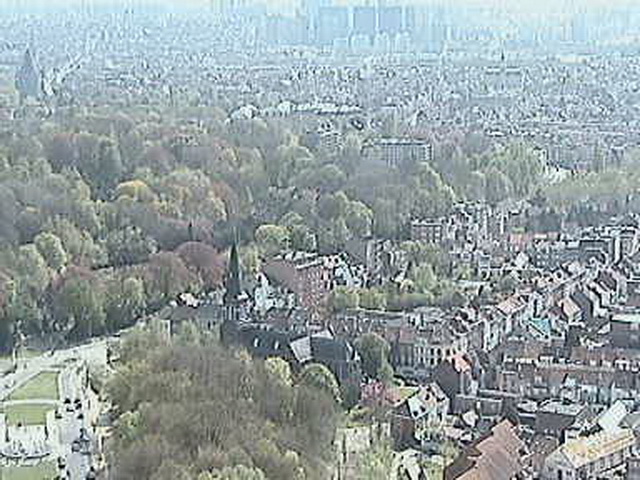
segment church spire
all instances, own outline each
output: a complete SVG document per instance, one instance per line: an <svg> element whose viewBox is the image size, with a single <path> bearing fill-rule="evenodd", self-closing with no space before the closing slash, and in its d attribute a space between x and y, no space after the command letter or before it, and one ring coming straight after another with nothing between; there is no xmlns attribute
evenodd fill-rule
<svg viewBox="0 0 640 480"><path fill-rule="evenodd" d="M225 282L225 291L223 299L223 320L220 331L221 339L224 345L231 345L238 342L239 326L246 308L246 298L242 289L241 270L237 246L235 240L231 248L229 262Z"/></svg>
<svg viewBox="0 0 640 480"><path fill-rule="evenodd" d="M35 98L39 98L41 91L41 74L36 64L34 56L28 47L25 53L22 64L17 72L15 81L16 87L22 98L29 96Z"/></svg>
<svg viewBox="0 0 640 480"><path fill-rule="evenodd" d="M225 288L224 303L228 305L229 304L237 303L240 301L242 292L241 277L241 270L238 252L236 243L234 242L231 249L225 284Z"/></svg>

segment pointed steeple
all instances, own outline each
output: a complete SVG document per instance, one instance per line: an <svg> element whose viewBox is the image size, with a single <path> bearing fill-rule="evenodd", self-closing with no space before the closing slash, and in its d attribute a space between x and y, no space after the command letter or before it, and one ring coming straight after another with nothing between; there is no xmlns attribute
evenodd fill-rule
<svg viewBox="0 0 640 480"><path fill-rule="evenodd" d="M241 301L242 291L241 270L238 252L235 241L231 248L231 249L225 284L225 288L224 301L225 305L234 304Z"/></svg>
<svg viewBox="0 0 640 480"><path fill-rule="evenodd" d="M243 318L247 307L246 302L247 298L242 289L241 270L237 246L235 241L231 248L229 262L225 282L225 291L223 299L223 320L220 331L221 339L224 345L229 345L236 344L238 340L239 326Z"/></svg>
<svg viewBox="0 0 640 480"><path fill-rule="evenodd" d="M23 98L29 96L36 98L40 96L41 90L41 83L40 74L34 57L32 54L30 49L27 49L24 56L23 63L17 72L15 81L17 89Z"/></svg>

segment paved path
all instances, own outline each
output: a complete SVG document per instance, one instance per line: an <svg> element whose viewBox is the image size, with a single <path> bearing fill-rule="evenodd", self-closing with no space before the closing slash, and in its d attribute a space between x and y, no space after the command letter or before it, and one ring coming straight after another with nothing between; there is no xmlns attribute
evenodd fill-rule
<svg viewBox="0 0 640 480"><path fill-rule="evenodd" d="M47 404L58 405L62 418L54 419L51 411L51 422L47 422L51 439L52 457L54 461L59 457L65 459L66 469L59 472L74 480L84 480L92 462L92 450L86 454L72 451L72 444L79 438L82 428L86 431L93 447L93 432L90 424L91 412L95 411L97 400L86 387L86 364L106 365L107 340L101 339L80 346L45 354L21 361L16 371L6 375L0 379L0 401L4 400L15 390L43 371L51 370L55 367L61 370L59 381L59 400L35 399L6 401L6 405L37 404ZM67 404L63 404L66 398L70 399L74 411L67 411ZM80 409L75 408L75 399L81 399Z"/></svg>
<svg viewBox="0 0 640 480"><path fill-rule="evenodd" d="M63 364L75 358L85 360L90 363L97 363L106 364L106 346L107 342L104 338L84 345L68 349L57 351L52 355L48 353L28 359L23 360L19 365L16 371L5 376L0 381L0 400L4 400L14 390L25 383L43 370L51 369L52 367Z"/></svg>

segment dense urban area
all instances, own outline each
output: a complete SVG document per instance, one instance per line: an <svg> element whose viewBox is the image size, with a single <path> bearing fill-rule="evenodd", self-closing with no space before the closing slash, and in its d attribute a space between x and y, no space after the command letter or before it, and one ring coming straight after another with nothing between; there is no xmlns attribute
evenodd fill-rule
<svg viewBox="0 0 640 480"><path fill-rule="evenodd" d="M262 2L249 0L200 2L67 0L58 2L3 0L0 6L0 480L534 480L640 480L640 6L626 1L598 2L336 1Z"/></svg>

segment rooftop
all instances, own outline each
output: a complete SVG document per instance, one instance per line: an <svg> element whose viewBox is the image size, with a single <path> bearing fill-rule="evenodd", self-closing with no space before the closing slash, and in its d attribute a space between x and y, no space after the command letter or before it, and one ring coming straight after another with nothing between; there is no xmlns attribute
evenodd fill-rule
<svg viewBox="0 0 640 480"><path fill-rule="evenodd" d="M612 320L613 321L621 322L626 323L640 323L640 311L635 313L618 313L613 315Z"/></svg>
<svg viewBox="0 0 640 480"><path fill-rule="evenodd" d="M613 431L603 431L587 437L578 438L567 441L560 449L576 469L585 465L635 444L635 438L631 429L618 429Z"/></svg>
<svg viewBox="0 0 640 480"><path fill-rule="evenodd" d="M539 412L576 416L584 409L584 405L576 403L565 402L557 400L551 400L543 403L539 408Z"/></svg>

